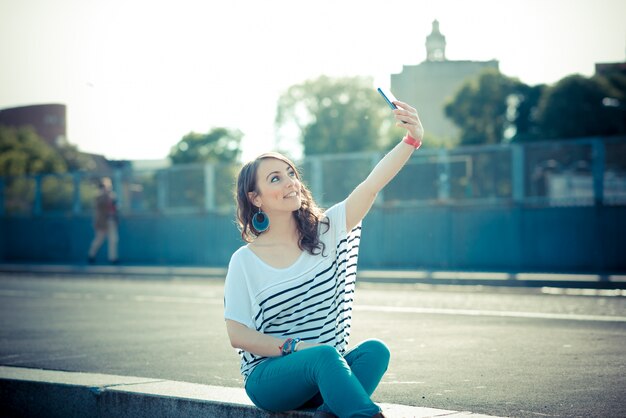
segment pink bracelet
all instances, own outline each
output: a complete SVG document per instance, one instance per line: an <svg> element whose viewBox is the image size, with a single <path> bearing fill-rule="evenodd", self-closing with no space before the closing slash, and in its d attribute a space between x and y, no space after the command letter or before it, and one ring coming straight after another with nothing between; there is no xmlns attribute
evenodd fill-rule
<svg viewBox="0 0 626 418"><path fill-rule="evenodd" d="M407 133L403 139L403 142L408 144L417 149L422 145L422 141L421 140L417 140L412 137Z"/></svg>

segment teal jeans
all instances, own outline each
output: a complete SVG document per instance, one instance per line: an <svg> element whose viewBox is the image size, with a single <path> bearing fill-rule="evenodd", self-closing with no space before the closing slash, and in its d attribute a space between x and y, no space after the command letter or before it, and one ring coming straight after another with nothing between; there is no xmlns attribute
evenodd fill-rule
<svg viewBox="0 0 626 418"><path fill-rule="evenodd" d="M321 405L319 409L332 413L340 417L371 417L381 410L370 398L387 369L390 355L387 347L381 340L367 340L351 349L343 356L334 348L326 345L313 347L282 357L275 357L265 361L257 366L248 378L246 384L246 392L255 405L263 409L275 412L315 407Z"/></svg>

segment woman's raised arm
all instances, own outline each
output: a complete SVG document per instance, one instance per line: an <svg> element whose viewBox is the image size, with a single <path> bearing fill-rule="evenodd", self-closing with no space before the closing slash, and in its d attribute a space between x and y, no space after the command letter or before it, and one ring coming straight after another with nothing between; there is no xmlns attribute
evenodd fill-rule
<svg viewBox="0 0 626 418"><path fill-rule="evenodd" d="M346 200L346 226L348 231L352 230L365 216L371 207L377 195L396 175L409 159L416 147L402 140L380 161L365 180L356 187ZM396 121L396 125L405 128L410 137L421 143L424 131L416 110L404 102L394 101L398 108L394 110Z"/></svg>

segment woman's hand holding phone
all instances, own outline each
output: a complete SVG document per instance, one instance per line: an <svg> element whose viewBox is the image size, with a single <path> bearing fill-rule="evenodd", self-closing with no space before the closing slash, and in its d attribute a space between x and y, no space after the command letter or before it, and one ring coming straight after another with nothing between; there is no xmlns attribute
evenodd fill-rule
<svg viewBox="0 0 626 418"><path fill-rule="evenodd" d="M421 140L424 134L424 130L416 110L407 104L396 99L394 95L390 91L379 88L377 90L381 95L393 111L396 117L397 121L396 125L405 128L409 133L409 135L415 139Z"/></svg>

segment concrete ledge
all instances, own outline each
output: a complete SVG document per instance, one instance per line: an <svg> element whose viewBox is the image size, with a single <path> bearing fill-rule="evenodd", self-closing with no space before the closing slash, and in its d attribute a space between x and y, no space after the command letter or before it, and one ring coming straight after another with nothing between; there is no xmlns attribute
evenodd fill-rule
<svg viewBox="0 0 626 418"><path fill-rule="evenodd" d="M136 377L43 370L0 366L0 414L4 417L41 416L52 417L134 417L139 418L170 417L211 417L238 418L257 417L264 418L275 417L303 418L313 416L312 412L302 411L291 411L284 413L271 413L256 408L241 388L220 387L182 382ZM455 411L390 404L379 404L387 417L412 417L481 418L490 416Z"/></svg>

